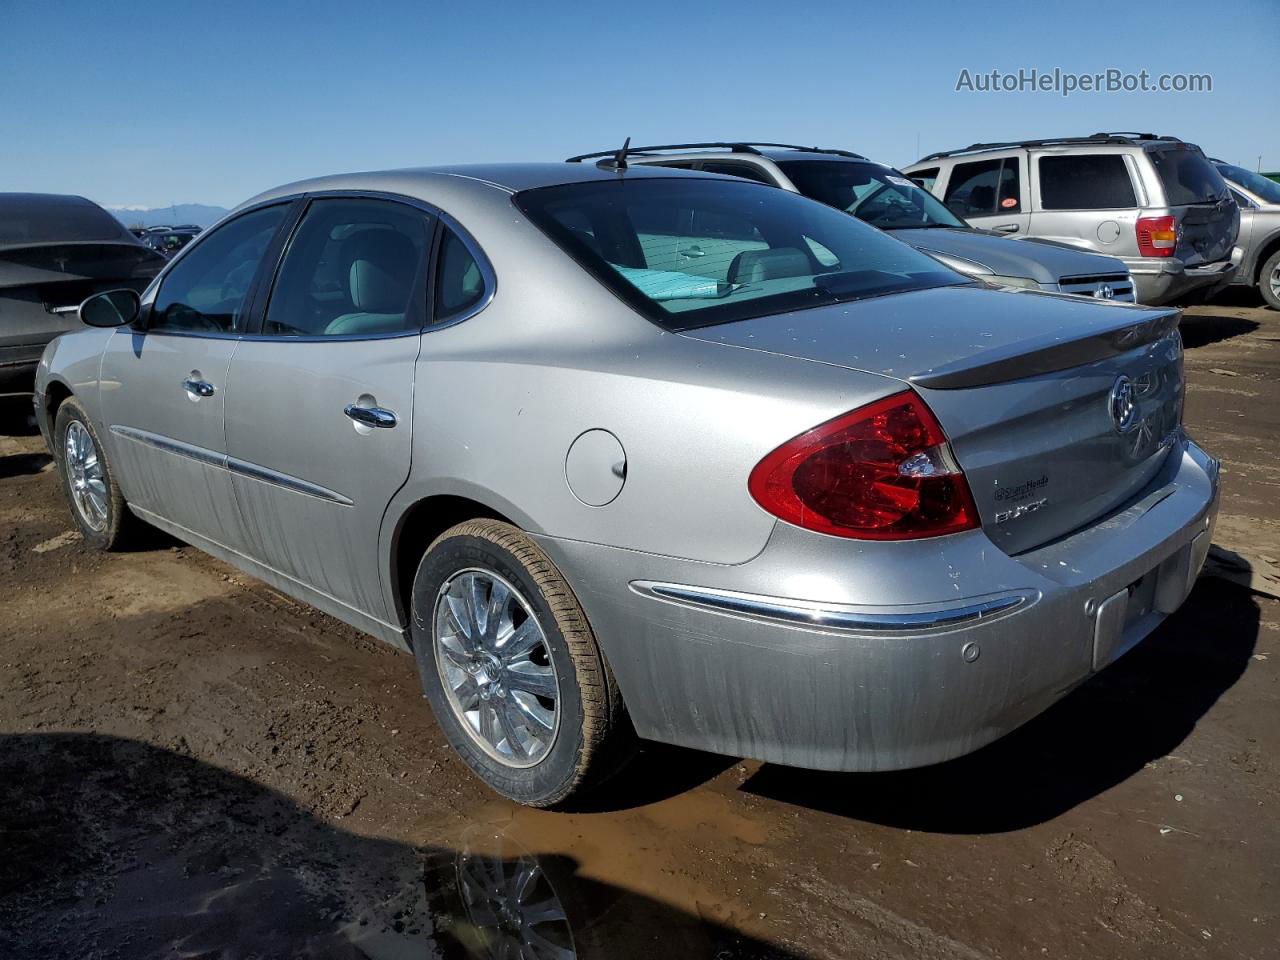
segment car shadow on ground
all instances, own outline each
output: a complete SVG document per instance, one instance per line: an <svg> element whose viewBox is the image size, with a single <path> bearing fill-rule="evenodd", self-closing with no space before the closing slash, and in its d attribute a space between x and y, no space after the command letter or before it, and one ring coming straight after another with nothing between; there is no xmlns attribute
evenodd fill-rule
<svg viewBox="0 0 1280 960"><path fill-rule="evenodd" d="M1259 329L1262 324L1251 319L1229 316L1210 316L1198 314L1190 316L1184 315L1179 327L1185 349L1194 349L1220 342L1251 333Z"/></svg>
<svg viewBox="0 0 1280 960"><path fill-rule="evenodd" d="M1147 763L1175 750L1199 720L1242 675L1254 651L1260 620L1259 605L1248 591L1219 580L1202 578L1185 604L1140 645L1015 732L969 756L930 767L896 772L852 774L810 773L766 764L742 786L746 792L851 818L922 831L962 834L1000 833L1048 821L1130 777Z"/></svg>
<svg viewBox="0 0 1280 960"><path fill-rule="evenodd" d="M40 473L52 463L52 459L47 453L20 453L18 454L0 455L0 479L25 475L31 475Z"/></svg>
<svg viewBox="0 0 1280 960"><path fill-rule="evenodd" d="M346 832L315 816L282 794L187 755L144 743L97 734L0 734L0 955L29 959L92 955L107 960L189 957L449 958L525 956L554 960L650 958L656 950L675 957L715 957L727 960L799 960L799 956L646 897L580 875L573 858L529 852L478 824L459 828L457 848L422 848Z"/></svg>

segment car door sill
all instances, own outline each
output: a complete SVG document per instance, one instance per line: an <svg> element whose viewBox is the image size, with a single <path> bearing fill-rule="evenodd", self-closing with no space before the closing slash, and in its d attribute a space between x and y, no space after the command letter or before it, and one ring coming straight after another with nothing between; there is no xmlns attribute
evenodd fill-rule
<svg viewBox="0 0 1280 960"><path fill-rule="evenodd" d="M411 651L407 630L379 619L232 549L144 509L130 504L129 509L145 521L301 601L403 651Z"/></svg>

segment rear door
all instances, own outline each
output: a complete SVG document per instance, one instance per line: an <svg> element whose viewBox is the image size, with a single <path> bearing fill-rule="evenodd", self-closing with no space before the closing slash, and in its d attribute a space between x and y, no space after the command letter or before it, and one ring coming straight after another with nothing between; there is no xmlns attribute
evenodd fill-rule
<svg viewBox="0 0 1280 960"><path fill-rule="evenodd" d="M408 477L411 461L414 370L428 313L428 274L437 223L435 214L403 201L368 197L332 196L313 199L296 227L281 259L259 330L242 342L231 363L226 403L226 440L231 484L251 537L249 554L274 570L369 616L388 621L379 578L378 533L386 505Z"/></svg>
<svg viewBox="0 0 1280 960"><path fill-rule="evenodd" d="M246 542L225 468L224 416L229 364L243 335L261 268L290 209L287 203L252 210L220 226L189 251L167 273L144 310L139 327L116 330L105 349L101 369L101 407L125 497L134 506L226 547L242 551Z"/></svg>
<svg viewBox="0 0 1280 960"><path fill-rule="evenodd" d="M984 156L980 159L957 162L951 169L943 198L944 202L951 211L975 227L1012 235L1027 234L1030 222L1025 161L1020 151L1004 155Z"/></svg>
<svg viewBox="0 0 1280 960"><path fill-rule="evenodd" d="M1236 242L1240 224L1239 210L1219 172L1194 145L1176 142L1149 147L1146 151L1162 187L1166 206L1177 219L1180 227L1175 254L1189 268L1228 259Z"/></svg>

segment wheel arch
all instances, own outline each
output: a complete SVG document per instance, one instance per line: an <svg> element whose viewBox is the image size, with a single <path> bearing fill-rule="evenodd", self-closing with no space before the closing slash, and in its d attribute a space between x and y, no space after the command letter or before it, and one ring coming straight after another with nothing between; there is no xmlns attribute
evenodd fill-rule
<svg viewBox="0 0 1280 960"><path fill-rule="evenodd" d="M40 428L52 444L54 425L59 407L68 399L74 396L74 392L62 379L50 379L45 386L40 414L41 418Z"/></svg>
<svg viewBox="0 0 1280 960"><path fill-rule="evenodd" d="M1255 287L1262 281L1262 271L1268 259L1280 250L1280 229L1276 229L1260 243L1258 252L1255 256L1251 272L1251 282Z"/></svg>
<svg viewBox="0 0 1280 960"><path fill-rule="evenodd" d="M467 520L490 519L502 521L524 530L529 530L528 520L500 498L485 492L468 490L464 492L436 492L409 499L395 510L395 519L387 527L390 531L387 553L387 579L394 616L407 628L410 624L409 609L413 580L422 557L432 542L446 530Z"/></svg>

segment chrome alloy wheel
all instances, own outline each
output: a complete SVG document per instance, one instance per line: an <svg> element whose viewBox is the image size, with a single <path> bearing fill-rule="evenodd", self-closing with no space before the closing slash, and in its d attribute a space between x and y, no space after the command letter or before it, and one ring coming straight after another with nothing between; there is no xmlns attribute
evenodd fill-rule
<svg viewBox="0 0 1280 960"><path fill-rule="evenodd" d="M1272 294L1276 299L1280 300L1280 263L1274 268L1268 280Z"/></svg>
<svg viewBox="0 0 1280 960"><path fill-rule="evenodd" d="M495 759L508 766L523 768L537 764L551 748L558 730L558 690L556 673L544 634L528 602L513 585L492 571L470 568L455 573L442 584L434 608L434 648L436 664L450 706L475 743Z"/></svg>
<svg viewBox="0 0 1280 960"><path fill-rule="evenodd" d="M93 439L84 424L72 419L67 428L64 441L65 462L72 499L80 517L93 531L100 531L106 528L108 516L108 494L101 461Z"/></svg>

